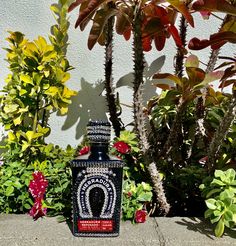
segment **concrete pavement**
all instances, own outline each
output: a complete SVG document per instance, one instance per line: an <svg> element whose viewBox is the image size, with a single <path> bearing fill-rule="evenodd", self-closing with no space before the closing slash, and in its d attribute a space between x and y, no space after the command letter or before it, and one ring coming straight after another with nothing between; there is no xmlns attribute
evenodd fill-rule
<svg viewBox="0 0 236 246"><path fill-rule="evenodd" d="M143 224L137 224L133 225L129 222L122 222L121 227L120 236L115 238L77 238L73 236L66 222L58 223L56 218L50 218L46 217L33 222L31 217L27 215L0 215L0 246L75 246L79 245L86 246L154 246L236 246L236 230L227 231L227 233L221 238L216 238L213 234L211 225L200 219L196 218L186 218L182 217L165 218L161 217L153 218L149 218L147 222Z"/></svg>

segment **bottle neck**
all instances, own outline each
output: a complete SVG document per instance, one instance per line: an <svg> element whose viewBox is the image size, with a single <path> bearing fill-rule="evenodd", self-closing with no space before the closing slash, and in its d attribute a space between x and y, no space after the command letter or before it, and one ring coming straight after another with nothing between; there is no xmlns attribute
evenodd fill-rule
<svg viewBox="0 0 236 246"><path fill-rule="evenodd" d="M102 160L100 161L105 160L103 161L108 160L109 160L108 149L108 143L92 143L90 147L90 154L88 158L90 160Z"/></svg>

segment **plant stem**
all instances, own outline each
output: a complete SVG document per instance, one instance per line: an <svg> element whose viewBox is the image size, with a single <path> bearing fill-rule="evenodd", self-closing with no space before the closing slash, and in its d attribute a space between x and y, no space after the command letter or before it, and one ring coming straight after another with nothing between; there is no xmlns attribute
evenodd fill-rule
<svg viewBox="0 0 236 246"><path fill-rule="evenodd" d="M115 133L116 136L119 137L122 127L121 122L118 116L116 102L112 84L113 84L112 72L113 62L113 55L112 57L113 51L113 35L114 17L112 17L108 20L106 34L105 55L105 82L106 98L108 106L110 116L110 120L113 126Z"/></svg>
<svg viewBox="0 0 236 246"><path fill-rule="evenodd" d="M212 172L214 171L215 164L217 156L218 153L221 147L221 145L226 136L235 117L236 111L236 98L234 97L233 97L228 107L228 109L220 124L213 137L209 147L208 154L208 162L207 162L210 169L209 171Z"/></svg>
<svg viewBox="0 0 236 246"><path fill-rule="evenodd" d="M173 146L179 146L178 139L178 135L181 128L182 122L182 118L184 113L186 109L186 104L182 102L180 102L177 108L175 117L171 127L169 135L165 144L162 150L161 155L163 157L167 156L170 152L172 150Z"/></svg>
<svg viewBox="0 0 236 246"><path fill-rule="evenodd" d="M134 77L133 88L134 92L133 96L134 120L135 130L140 140L139 144L142 152L145 163L148 168L149 173L152 181L158 204L160 205L160 209L165 215L169 213L170 207L166 199L165 193L160 176L155 163L153 160L153 151L148 140L148 135L146 129L146 116L143 111L143 93L142 89L143 81L144 59L142 44L141 19L140 5L136 5L136 9L134 17L133 29L134 35L134 41L133 45L134 53Z"/></svg>
<svg viewBox="0 0 236 246"><path fill-rule="evenodd" d="M183 49L182 47L178 47L177 50L175 65L175 74L180 77L183 77L184 63L184 56ZM182 43L183 47L187 46L186 45L187 25L188 26L184 16L182 14L180 21L179 32L180 30L180 36Z"/></svg>

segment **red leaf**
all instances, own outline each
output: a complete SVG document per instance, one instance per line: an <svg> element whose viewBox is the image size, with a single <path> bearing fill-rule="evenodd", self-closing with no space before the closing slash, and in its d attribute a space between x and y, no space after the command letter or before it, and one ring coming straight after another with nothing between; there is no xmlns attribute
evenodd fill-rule
<svg viewBox="0 0 236 246"><path fill-rule="evenodd" d="M236 80L235 79L231 79L231 80L222 81L220 85L219 84L219 88L223 88L228 86L232 84L236 84Z"/></svg>
<svg viewBox="0 0 236 246"><path fill-rule="evenodd" d="M195 37L196 38L193 38L189 41L188 48L194 50L200 50L205 48L209 46L209 40L206 39L202 40L199 39Z"/></svg>
<svg viewBox="0 0 236 246"><path fill-rule="evenodd" d="M104 27L110 17L114 16L117 12L115 9L107 9L101 8L103 9L99 9L96 13L93 21L93 25L90 32L88 42L88 48L91 50L94 46L103 32L104 31Z"/></svg>
<svg viewBox="0 0 236 246"><path fill-rule="evenodd" d="M181 87L183 86L182 83L182 82L178 76L170 74L171 73L158 73L157 75L156 73L153 77L153 79L167 79L173 81L173 82Z"/></svg>
<svg viewBox="0 0 236 246"><path fill-rule="evenodd" d="M181 47L182 46L182 42L177 29L174 25L172 25L168 27L168 30L171 34L174 39L175 42L178 47Z"/></svg>
<svg viewBox="0 0 236 246"><path fill-rule="evenodd" d="M163 90L171 90L172 87L170 85L166 84L160 84L162 83L158 84L155 84L155 86L162 89Z"/></svg>
<svg viewBox="0 0 236 246"><path fill-rule="evenodd" d="M128 41L130 39L131 35L131 27L129 28L128 29L124 31L123 35L126 41Z"/></svg>
<svg viewBox="0 0 236 246"><path fill-rule="evenodd" d="M215 44L212 44L211 47L213 50L216 50L223 46L223 45L227 43L227 41L221 41Z"/></svg>
<svg viewBox="0 0 236 246"><path fill-rule="evenodd" d="M195 2L194 2L192 6L193 9L197 11L204 11L217 12L221 12L236 16L236 7L229 3L228 1L224 0L199 0Z"/></svg>
<svg viewBox="0 0 236 246"><path fill-rule="evenodd" d="M202 14L203 19L209 19L209 17L211 14L211 12L209 11L200 11L201 16Z"/></svg>
<svg viewBox="0 0 236 246"><path fill-rule="evenodd" d="M86 0L77 0L71 4L68 9L68 12L70 12L81 4L81 3L85 1Z"/></svg>
<svg viewBox="0 0 236 246"><path fill-rule="evenodd" d="M221 32L211 35L209 40L203 39L205 40L199 40L198 38L194 38L191 40L190 41L188 47L193 50L198 50L203 49L211 45L212 48L218 48L225 44L227 42L236 43L236 33L232 32Z"/></svg>
<svg viewBox="0 0 236 246"><path fill-rule="evenodd" d="M166 39L167 38L163 35L155 35L154 39L155 45L157 50L160 51L164 48Z"/></svg>
<svg viewBox="0 0 236 246"><path fill-rule="evenodd" d="M161 20L162 24L165 25L169 24L170 22L168 18L167 11L163 8L159 6L156 6L155 11L157 15Z"/></svg>
<svg viewBox="0 0 236 246"><path fill-rule="evenodd" d="M147 38L143 38L142 41L143 50L146 52L150 51L152 48L151 43L152 41L150 37L145 37Z"/></svg>
<svg viewBox="0 0 236 246"><path fill-rule="evenodd" d="M194 27L194 22L193 18L190 13L185 3L180 1L172 0L167 0L167 2L168 2L176 9L181 13L183 14L183 15L191 26Z"/></svg>
<svg viewBox="0 0 236 246"><path fill-rule="evenodd" d="M88 3L87 8L86 8L82 11L79 13L79 16L76 22L75 27L76 28L92 13L102 4L106 1L104 0L90 0Z"/></svg>

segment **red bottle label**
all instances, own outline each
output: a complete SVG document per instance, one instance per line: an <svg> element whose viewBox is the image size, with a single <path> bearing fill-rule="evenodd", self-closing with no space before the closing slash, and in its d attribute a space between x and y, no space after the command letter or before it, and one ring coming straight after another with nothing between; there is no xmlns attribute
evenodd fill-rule
<svg viewBox="0 0 236 246"><path fill-rule="evenodd" d="M78 220L78 230L81 232L112 232L113 230L113 224L114 226L113 220Z"/></svg>

